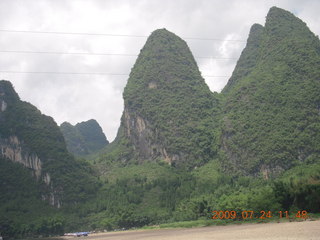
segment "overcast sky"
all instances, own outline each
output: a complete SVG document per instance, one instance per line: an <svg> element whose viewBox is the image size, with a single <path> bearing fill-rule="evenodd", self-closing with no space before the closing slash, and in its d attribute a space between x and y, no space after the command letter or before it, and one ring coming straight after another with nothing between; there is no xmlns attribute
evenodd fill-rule
<svg viewBox="0 0 320 240"><path fill-rule="evenodd" d="M251 25L255 23L264 24L269 8L275 5L290 11L303 20L317 36L320 32L320 0L314 0L199 0L8 0L0 0L0 79L11 80L21 99L31 103L37 107L45 114L53 117L58 124L67 121L73 124L94 118L99 122L109 140L113 140L120 124L120 119L123 109L122 93L128 78L128 75L39 74L29 72L100 73L129 74L137 56L126 56L69 54L22 53L23 51L40 52L127 54L137 55L144 44L148 35L157 28L166 28L186 40L211 91L221 91L232 72L239 56L244 47ZM12 32L17 31L61 32L70 33L97 33L106 35L30 33ZM4 71L25 72L30 73L4 73ZM219 40L198 40L190 38L213 39ZM109 36L111 35L130 35L128 36ZM9 53L3 51L19 51Z"/></svg>

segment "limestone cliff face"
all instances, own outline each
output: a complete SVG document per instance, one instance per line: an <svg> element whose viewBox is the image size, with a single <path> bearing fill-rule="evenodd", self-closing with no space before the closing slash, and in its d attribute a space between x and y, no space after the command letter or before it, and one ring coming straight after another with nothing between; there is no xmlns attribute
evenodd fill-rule
<svg viewBox="0 0 320 240"><path fill-rule="evenodd" d="M0 149L1 157L3 157L9 159L14 162L17 162L25 166L26 168L31 169L35 177L38 179L41 177L42 173L42 166L40 158L35 154L34 153L30 153L26 151L23 151L22 147L22 143L20 141L17 136L11 136L7 139L0 139Z"/></svg>
<svg viewBox="0 0 320 240"><path fill-rule="evenodd" d="M124 102L124 109L121 126L134 151L133 155L139 162L146 161L164 161L172 165L190 168L200 165L209 160L215 154L212 147L215 143L212 130L206 131L206 126L214 130L214 111L217 100L205 83L190 50L185 41L165 29L161 29L153 32L148 39L139 56L132 70L123 94Z"/></svg>
<svg viewBox="0 0 320 240"><path fill-rule="evenodd" d="M25 168L29 169L34 177L40 182L44 183L48 189L48 193L43 193L42 198L50 203L50 205L57 207L61 207L61 199L56 195L57 191L54 190L52 181L49 173L43 171L42 162L40 158L34 153L30 152L23 142L19 140L18 136L11 136L8 138L0 138L0 158L4 158L23 165Z"/></svg>
<svg viewBox="0 0 320 240"><path fill-rule="evenodd" d="M123 117L124 119L124 125L126 137L130 139L133 144L133 150L137 153L140 160L152 160L161 159L170 164L174 161L179 159L179 155L168 155L165 147L161 142L159 134L157 129L152 129L151 125L149 122L127 108L125 108Z"/></svg>
<svg viewBox="0 0 320 240"><path fill-rule="evenodd" d="M5 111L7 107L7 103L3 100L1 100L1 106L0 111L3 112Z"/></svg>

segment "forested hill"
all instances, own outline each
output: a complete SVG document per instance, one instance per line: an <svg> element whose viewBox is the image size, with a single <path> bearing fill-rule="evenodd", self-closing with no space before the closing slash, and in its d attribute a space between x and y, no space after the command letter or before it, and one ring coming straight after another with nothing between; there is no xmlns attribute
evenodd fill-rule
<svg viewBox="0 0 320 240"><path fill-rule="evenodd" d="M43 198L48 200L50 204L59 207L68 202L77 202L83 198L86 193L85 187L88 187L88 193L93 190L93 180L80 162L76 161L73 156L68 153L64 139L56 123L52 118L42 114L36 107L26 102L21 101L10 82L2 80L0 83L0 98L1 106L0 119L1 123L0 128L0 136L1 158L20 163L21 164L32 171L34 178L45 185L48 192L43 192ZM81 194L80 187L85 191Z"/></svg>
<svg viewBox="0 0 320 240"><path fill-rule="evenodd" d="M165 29L159 29L152 33L140 53L131 73L123 94L124 102L124 109L117 142L127 142L128 147L135 150L128 155L126 161L133 162L134 158L137 162L151 161L164 161L174 166L190 168L201 165L213 158L216 154L215 126L217 125L216 119L218 114L218 100L205 83L200 73L197 65L185 41Z"/></svg>
<svg viewBox="0 0 320 240"><path fill-rule="evenodd" d="M68 151L78 156L83 156L96 153L103 148L109 143L106 137L97 121L93 119L79 123L74 126L67 122L65 122L60 125L60 129L65 139L67 145Z"/></svg>
<svg viewBox="0 0 320 240"><path fill-rule="evenodd" d="M53 225L58 223L61 232L61 221L54 217L57 209L67 209L94 196L98 186L91 167L86 163L77 161L67 150L63 136L54 120L50 117L44 115L34 106L26 102L21 101L10 82L2 80L0 84L0 164L1 168L0 181L0 230L3 235L10 235L33 232L55 231ZM24 229L24 224L28 224L28 230Z"/></svg>
<svg viewBox="0 0 320 240"><path fill-rule="evenodd" d="M308 28L305 23L287 11L274 7L272 7L267 16L265 26L255 25L251 28L247 45L243 52L229 81L222 93L224 98L222 124L222 133L221 142L225 157L223 163L225 168L228 172L257 175L261 174L266 178L277 176L283 171L301 164L319 162L320 156L320 67L320 40Z"/></svg>

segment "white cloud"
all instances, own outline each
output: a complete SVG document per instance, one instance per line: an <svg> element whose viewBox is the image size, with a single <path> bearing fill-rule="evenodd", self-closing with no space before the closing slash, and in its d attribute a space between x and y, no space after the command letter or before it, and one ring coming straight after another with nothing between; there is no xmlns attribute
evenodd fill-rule
<svg viewBox="0 0 320 240"><path fill-rule="evenodd" d="M320 2L316 0L277 0L263 1L249 0L245 1L231 0L226 2L218 0L132 0L70 0L66 1L58 0L1 0L0 5L0 29L71 32L105 33L118 34L149 35L153 30L164 27L182 37L215 38L224 40L237 39L246 40L251 25L255 23L264 24L265 17L270 7L277 6L293 12L307 24L318 36L320 32L318 8L320 10ZM127 80L126 76L86 75L13 74L0 73L0 78L11 80L22 99L30 102L38 107L44 113L53 117L59 124L64 121L68 121L74 124L94 117L100 124L110 141L114 138L118 128L123 107L122 92ZM97 36L85 35L67 35L12 33L0 32L0 50L17 50L71 52L117 53L138 54L147 38ZM135 57L111 56L61 55L1 53L0 64L0 70L35 71L129 73L135 61ZM198 65L203 75L216 76L230 76L236 63L236 59L214 59L215 57L238 58L245 44L240 42L218 41L205 41L185 39L194 55L202 57L208 56L213 59L197 59ZM220 91L229 79L225 77L218 78L206 77L206 81L212 91Z"/></svg>

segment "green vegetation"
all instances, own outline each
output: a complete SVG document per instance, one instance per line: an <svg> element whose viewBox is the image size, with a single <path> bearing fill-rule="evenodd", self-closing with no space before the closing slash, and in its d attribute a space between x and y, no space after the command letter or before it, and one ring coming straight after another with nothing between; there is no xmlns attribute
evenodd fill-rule
<svg viewBox="0 0 320 240"><path fill-rule="evenodd" d="M213 211L235 211L239 217L243 211L253 211L256 218L263 211L275 213L288 211L289 221L300 220L295 214L304 212L313 219L319 218L320 204L320 81L320 42L303 22L284 10L271 8L265 26L254 25L250 32L248 42L226 87L221 94L211 93L202 78L190 51L183 40L164 29L153 32L140 54L130 75L124 94L125 108L116 140L88 161L75 159L67 151L63 137L53 120L43 115L33 106L21 101L8 82L0 81L0 90L6 93L7 110L0 113L0 136L2 140L16 134L23 142L22 146L25 151L37 154L43 162L43 171L50 173L52 181L51 189L42 182L31 177L31 171L5 159L0 159L0 201L0 231L12 236L45 235L66 231L116 229L148 226L161 228L218 225L230 223L283 221L277 218L256 219L212 220ZM101 132L92 121L89 127L86 122L75 126L65 123L61 126L70 147L78 150L95 149ZM62 208L56 209L41 201L41 197L52 189L63 202Z"/></svg>
<svg viewBox="0 0 320 240"><path fill-rule="evenodd" d="M67 122L61 123L60 129L65 139L67 145L68 151L78 156L83 156L96 153L103 148L109 143L106 138L100 126L96 120L92 119L85 122L78 123L74 126Z"/></svg>
<svg viewBox="0 0 320 240"><path fill-rule="evenodd" d="M0 144L5 146L4 151L10 151L5 148L12 148L12 151L21 151L21 157L20 161L26 162L31 161L28 157L33 156L39 156L41 163L38 167L40 174L36 179L34 169L23 168L18 164L10 162L1 150L1 194L0 217L1 226L6 229L1 230L2 234L12 236L39 234L43 234L62 233L65 224L60 212L48 204L49 202L56 207L61 207L61 213L70 206L79 204L95 196L97 190L99 186L91 166L83 161L77 160L71 155L67 151L63 137L58 127L52 118L44 115L36 108L28 103L20 101L10 82L6 81L0 81L0 102L4 101L7 105L6 109L0 112ZM17 136L18 142L7 146L9 137ZM48 173L51 179L46 184L44 179L48 179ZM18 155L15 158L19 159Z"/></svg>
<svg viewBox="0 0 320 240"><path fill-rule="evenodd" d="M204 220L187 221L168 223L159 225L159 228L187 228L198 227L202 227L216 225L226 225L227 223L227 221L223 220L214 221L210 219L206 219Z"/></svg>
<svg viewBox="0 0 320 240"><path fill-rule="evenodd" d="M310 164L312 165L300 164L302 165L293 168L283 174L280 178L275 180L274 189L279 201L286 211L292 209L297 210L303 209L309 212L318 213L320 212L320 164Z"/></svg>
<svg viewBox="0 0 320 240"><path fill-rule="evenodd" d="M42 195L41 190L45 187L40 183L35 181L29 170L27 170L19 164L0 158L0 227L0 231L3 237L11 237L9 236L21 237L39 235L59 234L63 233L65 225L64 218L56 209L40 199Z"/></svg>
<svg viewBox="0 0 320 240"><path fill-rule="evenodd" d="M318 67L320 63L320 41L305 25L305 24L290 13L277 8L272 8L268 14L265 28L254 26L251 31L247 46L239 60L232 79L237 78L229 83L223 94L222 143L224 154L222 161L223 168L230 173L257 175L262 174L267 178L278 176L281 172L301 163L309 164L319 162L320 156L320 117L319 113L320 99L319 91L320 87L319 77L320 71ZM249 70L244 74L239 73L241 69L245 69L247 65Z"/></svg>
<svg viewBox="0 0 320 240"><path fill-rule="evenodd" d="M125 110L122 120L122 125L129 133L124 136L136 147L138 155L136 158L150 160L158 157L163 158L164 153L149 153L144 147L153 147L155 152L159 151L156 146L161 146L172 159L172 164L178 167L190 168L201 165L210 160L216 155L217 149L216 131L219 101L217 96L211 92L201 76L195 61L186 43L177 36L164 29L154 31L148 39L139 56L132 70L123 94ZM146 125L143 133L130 125L127 121L138 121L139 117L143 119ZM143 142L146 137L146 143Z"/></svg>
<svg viewBox="0 0 320 240"><path fill-rule="evenodd" d="M295 216L298 211L307 211L309 217L316 218L310 213L320 211L316 208L312 208L308 206L319 206L319 166L311 166L307 169L303 166L300 170L297 168L285 173L281 177L274 180L265 180L254 177L241 177L229 176L209 170L216 164L211 162L189 173L160 163L150 163L146 162L139 165L130 165L125 167L117 166L110 167L111 171L102 178L103 186L97 198L84 205L72 219L83 219L80 223L76 222L77 226L84 226L94 229L116 229L149 226L157 226L161 228L174 227L187 227L252 222L286 221L278 216L279 211L289 211L291 221L303 220ZM261 211L271 211L273 214L272 218L260 219L221 219L211 220L214 210L219 211L236 211L239 217L242 211L255 211L254 217L261 217ZM301 188L297 187L300 183L305 183ZM297 174L301 169L305 169L302 173Z"/></svg>

